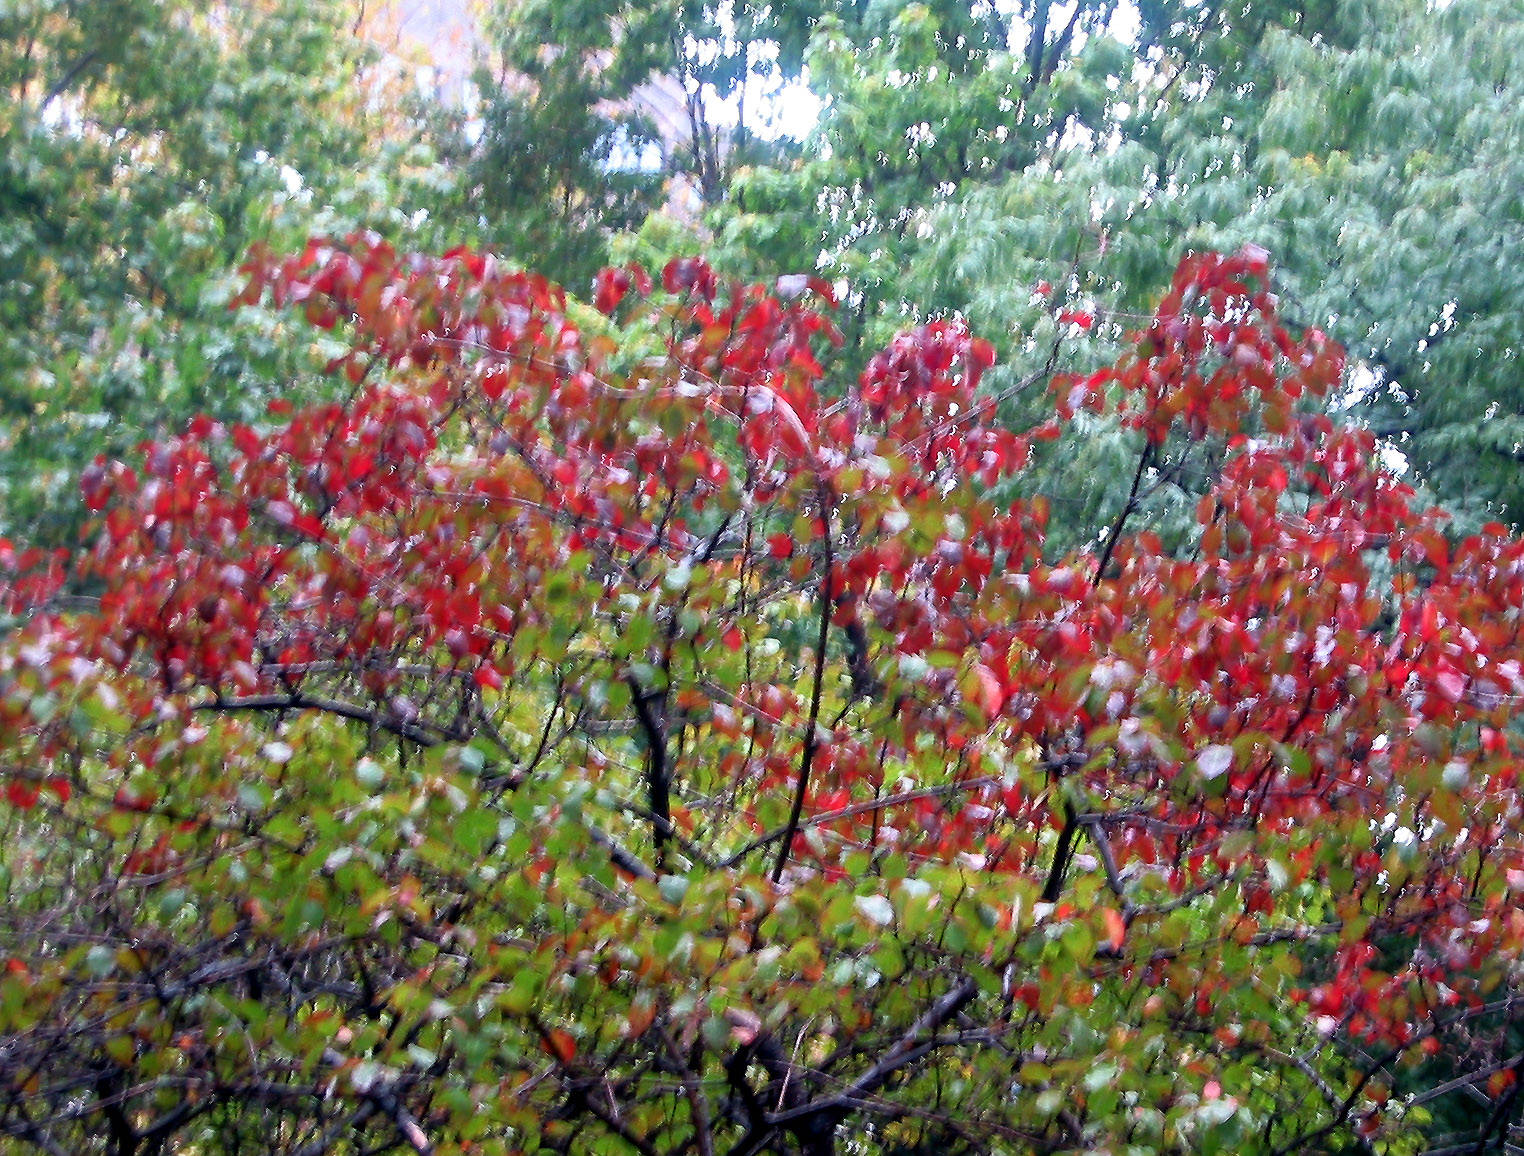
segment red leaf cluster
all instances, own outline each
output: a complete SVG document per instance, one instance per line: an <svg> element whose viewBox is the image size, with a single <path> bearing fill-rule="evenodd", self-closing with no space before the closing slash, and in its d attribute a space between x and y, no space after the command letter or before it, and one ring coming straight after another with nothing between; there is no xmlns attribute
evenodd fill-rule
<svg viewBox="0 0 1524 1156"><path fill-rule="evenodd" d="M827 396L824 361L841 339L827 314L831 287L812 279L729 287L700 259L673 261L656 283L638 268L604 271L594 285L597 309L659 318L660 347L620 362L616 336L584 337L558 288L469 250L418 258L362 236L251 264L249 290L350 334L351 351L331 367L355 383L349 402L292 408L265 431L200 422L182 437L145 447L140 468L101 461L86 474L86 500L101 516L89 572L105 586L99 615L79 625L85 651L119 668L147 664L162 693L333 702L303 687L343 685L350 710L416 736L468 738L485 698L548 666L565 694L611 683L652 695L642 671L660 668L668 716L710 719L697 775L730 780L738 800L799 793L802 814L783 855L839 874L847 850L882 848L1063 881L1052 834L1083 820L1105 846L1112 897L1098 916L1109 950L1120 954L1137 913L1205 892L1237 892L1242 942L1295 932L1270 918L1284 889L1314 883L1353 931L1306 1004L1358 1034L1409 1043L1448 1000L1480 998L1456 978L1524 942L1503 872L1520 867L1512 711L1523 689L1524 545L1498 527L1459 542L1376 460L1372 438L1307 410L1340 381L1343 353L1316 331L1293 336L1279 320L1262 251L1193 256L1117 365L1053 383L1060 418L1095 411L1140 434L1139 479L1205 446L1214 461L1184 547L1120 521L1095 555L1044 557L1045 503L994 504L981 495L1024 468L1034 436L1004 429L977 388L994 352L955 321L936 321L894 339L839 396ZM763 663L764 603L819 634L842 673L829 716L804 656L791 668ZM1417 945L1398 959L1373 952L1366 907ZM933 764L946 778L928 790L907 770Z"/></svg>

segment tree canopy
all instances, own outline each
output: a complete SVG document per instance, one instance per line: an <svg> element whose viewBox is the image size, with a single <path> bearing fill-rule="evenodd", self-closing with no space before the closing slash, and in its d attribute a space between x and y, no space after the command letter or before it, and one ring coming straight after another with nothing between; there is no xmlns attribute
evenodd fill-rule
<svg viewBox="0 0 1524 1156"><path fill-rule="evenodd" d="M146 0L19 0L0 13L0 278L0 531L63 546L76 542L78 469L98 452L125 453L146 436L175 432L198 411L247 422L327 356L272 313L230 315L226 305L237 288L236 270L255 240L297 244L315 227L383 226L397 232L410 212L410 176L430 162L407 131L380 131L396 114L395 102L373 72L377 52L356 35L349 5L273 0L222 3Z"/></svg>
<svg viewBox="0 0 1524 1156"><path fill-rule="evenodd" d="M361 236L254 263L248 292L346 334L345 401L277 407L263 429L202 419L131 464L102 460L85 472L99 608L54 614L39 557L3 556L44 603L0 650L7 819L0 1133L36 1151L624 1151L1421 1151L1431 1102L1464 1091L1488 1102L1459 1140L1495 1142L1515 1118L1517 1061L1500 1033L1521 948L1515 701L1524 545L1497 524L1460 542L1378 461L1373 438L1307 408L1340 381L1343 353L1321 333L1282 324L1261 250L1188 259L1112 368L1052 382L1057 417L1025 434L1003 429L976 390L994 350L954 321L915 327L869 357L844 397L820 394L838 350L828 283L803 277L732 287L696 258L602 273L594 311L474 250L428 259ZM1127 504L1094 549L1045 561L1043 501L995 504L985 494L1084 411L1109 412L1137 457ZM1135 507L1166 462L1211 462L1213 479L1181 542L1134 530ZM1393 1094L1436 1053L1453 1065L1424 1097Z"/></svg>
<svg viewBox="0 0 1524 1156"><path fill-rule="evenodd" d="M1515 362L1521 342L1513 290L1519 234L1515 201L1520 71L1518 5L1479 0L1432 6L1404 0L1304 5L1145 3L1120 15L1114 4L1066 6L1062 21L1046 3L982 8L986 23L965 28L962 5L884 4L827 16L812 25L807 80L825 106L805 148L738 167L727 199L706 218L724 258L756 270L773 260L846 278L869 346L885 341L910 317L960 315L995 341L1006 367L991 383L1007 389L1050 364L1053 336L1077 337L1064 319L1082 314L1101 356L1163 289L1184 253L1259 243L1275 255L1287 314L1327 330L1351 350L1358 371L1336 397L1392 445L1472 529L1493 518L1516 519L1520 484ZM1102 475L1115 463L1103 438L1092 461ZM1013 421L1036 421L1036 409L1017 407Z"/></svg>
<svg viewBox="0 0 1524 1156"><path fill-rule="evenodd" d="M0 880L0 1153L828 1153L1487 1152L1521 1144L1519 700L1524 579L1517 297L1519 0L987 3L520 0L484 12L474 101L439 105L377 41L375 13L335 3L21 0L0 15ZM777 136L765 91L785 85L819 101L818 121Z"/></svg>
<svg viewBox="0 0 1524 1156"><path fill-rule="evenodd" d="M1324 329L1350 349L1357 369L1332 404L1354 410L1472 530L1518 508L1515 260L1519 13L1513 0L1468 0L1432 7L1406 0L1209 5L826 3L521 3L496 7L483 22L478 108L453 113L383 90L377 56L338 6L269 2L223 8L117 0L94 6L33 1L7 9L3 71L11 101L5 124L6 381L5 527L50 526L52 542L71 543L77 466L107 441L116 453L203 410L244 421L294 379L318 389L328 351L264 312L227 318L232 271L251 244L372 226L402 244L484 243L509 259L552 270L580 295L601 263L636 258L655 265L700 249L733 276L817 271L850 292L838 325L861 358L909 321L956 315L993 340L1001 360L989 383L1016 428L1040 421L1042 375L1104 363L1186 252L1261 244L1275 256L1287 315ZM1109 520L1123 495L1098 481L1116 475L1126 449L1100 427L1086 444L1086 470L1032 475L1024 484L1070 506L1083 533ZM768 87L808 88L823 110L803 141L768 132Z"/></svg>

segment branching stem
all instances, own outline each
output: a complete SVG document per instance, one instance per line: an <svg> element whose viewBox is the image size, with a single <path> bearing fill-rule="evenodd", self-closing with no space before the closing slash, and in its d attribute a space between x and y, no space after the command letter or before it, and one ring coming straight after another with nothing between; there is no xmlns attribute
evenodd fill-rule
<svg viewBox="0 0 1524 1156"><path fill-rule="evenodd" d="M834 552L830 529L830 504L822 500L820 513L824 527L822 552L823 556L823 571L819 586L819 618L809 715L795 792L787 825L784 830L771 876L774 883L780 880L790 854L793 838L799 827L814 756L819 744L818 725L823 694L828 636L834 601L831 590Z"/></svg>

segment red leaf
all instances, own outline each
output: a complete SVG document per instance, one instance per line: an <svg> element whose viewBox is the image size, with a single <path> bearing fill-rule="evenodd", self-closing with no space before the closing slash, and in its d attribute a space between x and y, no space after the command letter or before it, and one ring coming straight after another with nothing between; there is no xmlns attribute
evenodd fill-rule
<svg viewBox="0 0 1524 1156"><path fill-rule="evenodd" d="M1420 636L1424 642L1431 643L1435 641L1439 634L1438 614L1436 604L1431 600L1425 600L1421 610L1420 629Z"/></svg>
<svg viewBox="0 0 1524 1156"><path fill-rule="evenodd" d="M1003 689L998 679L990 669L981 663L975 663L972 669L964 690L980 708L986 718L994 718L1001 713L1004 702Z"/></svg>
<svg viewBox="0 0 1524 1156"><path fill-rule="evenodd" d="M150 810L155 799L149 794L140 795L132 792L125 788L121 788L117 791L113 801L114 808L118 810L144 813Z"/></svg>
<svg viewBox="0 0 1524 1156"><path fill-rule="evenodd" d="M27 810L35 806L38 800L40 792L36 784L22 779L10 778L6 784L6 796L11 805L19 809Z"/></svg>
<svg viewBox="0 0 1524 1156"><path fill-rule="evenodd" d="M566 1030L557 1028L549 1031L542 1041L542 1047L547 1053L563 1064L569 1064L574 1060L577 1050L576 1041Z"/></svg>
<svg viewBox="0 0 1524 1156"><path fill-rule="evenodd" d="M606 315L612 315L631 287L631 276L625 269L604 268L597 273L595 280L595 307Z"/></svg>

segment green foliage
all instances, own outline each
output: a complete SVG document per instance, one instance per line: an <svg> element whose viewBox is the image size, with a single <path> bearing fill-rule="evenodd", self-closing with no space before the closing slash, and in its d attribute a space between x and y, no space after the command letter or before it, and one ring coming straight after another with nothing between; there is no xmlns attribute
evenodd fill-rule
<svg viewBox="0 0 1524 1156"><path fill-rule="evenodd" d="M776 151L753 134L766 117L757 107L753 83L798 78L801 51L813 14L788 5L712 5L696 0L644 0L635 4L592 1L532 0L499 8L489 27L490 52L480 77L485 94L482 141L466 169L473 210L480 214L500 251L517 260L563 268L568 285L585 285L610 256L609 242L618 233L635 231L664 206L684 218L724 198L735 165ZM736 124L727 128L715 115L715 101L731 101Z"/></svg>
<svg viewBox="0 0 1524 1156"><path fill-rule="evenodd" d="M1166 145L1158 179L1179 195L1158 201L1158 229L1178 229L1188 244L1214 245L1253 235L1283 261L1285 294L1306 318L1343 338L1368 371L1352 380L1351 394L1364 416L1410 460L1418 475L1474 521L1502 513L1516 518L1523 493L1515 428L1521 405L1512 366L1521 338L1512 284L1519 267L1516 186L1521 11L1516 4L1469 1L1431 9L1412 3L1328 5L1318 24L1266 29L1229 84L1214 85L1212 98L1193 104L1182 102L1158 118Z"/></svg>
<svg viewBox="0 0 1524 1156"><path fill-rule="evenodd" d="M340 4L20 0L0 20L0 625L0 777L6 788L0 1042L29 1056L0 1113L9 1143L84 1152L392 1150L575 1149L827 1151L843 1120L870 1151L1407 1151L1506 1136L1518 1104L1516 860L1507 706L1516 690L1508 546L1488 521L1524 504L1524 399L1518 383L1521 8L1514 0L1141 3L1134 34L1112 4L528 2L498 7L485 56L481 140L385 91ZM705 330L698 287L647 310L633 269L594 282L600 310L546 301L568 343L526 354L556 379L514 411L465 326L435 332L431 292L302 283L324 246L269 280L303 287L307 319L237 288L248 247L365 226L435 247L479 237L586 290L599 264L707 251L728 271L818 270L844 291L842 351L769 352L780 382L818 374L825 401L802 438L713 351L773 321L740 311ZM1278 258L1270 309L1343 340L1355 367L1328 402L1301 395L1228 423L1204 401L1161 438L1122 402L1161 364L1148 313L1184 254L1249 244ZM815 437L848 457L866 450L826 422L863 404L871 353L926 318L956 318L993 337L1001 361L948 424L997 415L1028 466L953 474L895 507L872 496L881 476L915 477L914 455L878 454L825 481L780 483ZM103 533L144 553L86 576L119 626L78 651L73 624L28 621L58 577L4 540L71 541L79 472L205 412L215 419L148 454L141 492L108 464L84 472L92 495L123 487ZM1317 406L1365 422L1458 519L1380 526L1392 479L1352 497ZM372 484L377 425L439 438L409 507L341 509L342 493ZM253 492L208 541L172 538L194 486L174 455L201 442ZM831 549L878 550L923 568L858 590L881 601L867 629L832 593ZM763 141L755 79L808 83L825 107L808 141ZM1011 578L1118 591L1115 604L964 594L966 553ZM1280 812L1220 823L1243 763L1309 786ZM1047 533L980 555L987 493ZM1317 544L1265 534L1329 509L1327 488L1358 509ZM1300 438L1329 455L1292 482L1256 456ZM1178 840L1172 856L1130 841L1121 878L1096 857L1122 831ZM283 392L335 403L287 425L265 407ZM948 611L936 647L909 630L929 603ZM573 413L604 431L587 459L557 456L586 432ZM786 277L752 304L826 292ZM379 343L360 356L342 330L351 316ZM712 96L740 104L740 128L718 127ZM1036 701L1062 722L1018 736ZM493 281L463 255L450 286ZM268 592L240 635L224 615ZM1233 712L1275 709L1277 725L1253 729ZM1298 716L1277 679L1309 680ZM592 549L613 509L626 537ZM494 481L451 513L428 505ZM1114 682L1137 716L1108 717ZM335 597L350 618L302 618ZM1235 602L1221 572L1264 597ZM387 407L413 395L432 416Z"/></svg>
<svg viewBox="0 0 1524 1156"><path fill-rule="evenodd" d="M531 3L506 6L498 12L493 39L498 58L496 72L483 78L487 94L481 145L470 161L473 207L481 213L502 252L519 259L542 259L566 270L570 284L587 283L606 258L603 241L609 232L637 227L662 197L663 162L661 140L631 99L636 90L671 60L676 14L662 4L640 8L596 1L589 3Z"/></svg>
<svg viewBox="0 0 1524 1156"><path fill-rule="evenodd" d="M603 271L592 311L487 254L405 255L362 235L255 261L242 302L263 297L349 339L330 373L353 387L341 402L276 406L264 428L210 421L85 473L98 601L61 615L48 560L0 547L1 609L19 623L0 645L0 1051L0 1136L18 1148L125 1156L146 1150L799 1152L874 1151L1417 1152L1429 1112L1392 1092L1445 1036L1471 1045L1434 1097L1473 1086L1496 1113L1466 1137L1500 1135L1513 1101L1496 1002L1517 980L1524 930L1515 902L1517 744L1507 728L1519 674L1524 544L1496 527L1451 549L1433 513L1374 461L1374 440L1302 408L1340 381L1338 347L1280 324L1263 250L1192 258L1110 368L1054 382L1059 421L1018 437L975 392L993 351L952 321L913 328L848 375L820 278L725 287L703 261ZM989 499L1077 415L1111 422L1134 456L1122 505L1094 547L1046 561L1044 502ZM1140 531L1146 477L1209 472L1182 542Z"/></svg>
<svg viewBox="0 0 1524 1156"><path fill-rule="evenodd" d="M349 33L353 20L348 5L272 0L235 4L106 0L97 3L20 0L0 12L0 282L0 534L26 530L32 542L70 543L79 530L75 510L79 470L98 453L120 454L145 437L179 427L198 411L244 421L331 355L268 310L228 311L239 267L255 240L294 244L315 228L380 224L398 232L416 207L429 159L404 139L375 132L387 114L367 72L374 53Z"/></svg>
<svg viewBox="0 0 1524 1156"><path fill-rule="evenodd" d="M1358 367L1338 405L1354 408L1472 528L1499 514L1513 519L1523 495L1518 387L1517 223L1520 9L1510 0L1474 0L1434 7L1408 0L1311 5L1253 4L1239 8L1163 2L1140 5L1135 33L1106 6L1076 8L1072 33L1048 28L1044 4L1022 9L1026 19L982 36L952 26L952 15L920 5L870 5L862 26L831 16L815 24L809 82L827 103L816 133L801 156L737 171L730 200L710 215L720 253L744 266L783 252L788 263L843 275L852 286L865 345L885 341L906 317L961 314L996 341L1005 368L989 379L1019 426L1041 411L1020 387L1035 373L1098 363L1186 252L1261 244L1275 256L1288 311L1345 342ZM1058 318L1076 310L1096 317L1085 348ZM1089 478L1108 474L1106 437L1086 452ZM1036 52L1032 29L1047 31L1046 47ZM1058 502L1090 499L1049 491Z"/></svg>

